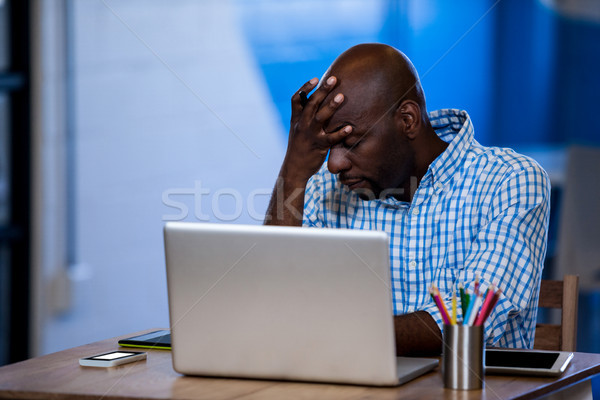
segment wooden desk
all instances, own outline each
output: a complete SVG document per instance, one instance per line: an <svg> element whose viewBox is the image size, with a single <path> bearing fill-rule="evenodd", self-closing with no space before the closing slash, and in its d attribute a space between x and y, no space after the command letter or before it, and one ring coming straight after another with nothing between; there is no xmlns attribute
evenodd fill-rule
<svg viewBox="0 0 600 400"><path fill-rule="evenodd" d="M567 370L561 377L556 379L527 377L487 376L484 390L472 391L456 391L443 389L441 373L438 369L404 385L394 388L378 388L357 386L235 379L220 379L181 376L172 369L170 351L160 350L148 350L148 360L111 368L80 367L77 359L118 349L117 340L150 331L145 331L94 343L9 365L0 367L0 398L35 399L79 399L83 398L122 399L239 399L358 399L363 398L400 399L526 399L535 398L558 391L570 385L583 382L600 372L600 354L577 353Z"/></svg>

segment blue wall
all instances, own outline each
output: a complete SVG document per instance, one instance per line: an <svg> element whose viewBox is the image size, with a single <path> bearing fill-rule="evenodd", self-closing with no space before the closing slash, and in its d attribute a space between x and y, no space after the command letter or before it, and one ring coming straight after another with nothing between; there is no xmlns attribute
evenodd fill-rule
<svg viewBox="0 0 600 400"><path fill-rule="evenodd" d="M238 3L244 33L264 75L284 125L289 126L289 99L302 83L315 76L320 77L336 56L352 45L363 42L383 42L397 47L410 57L421 75L429 110L449 107L466 109L473 119L478 140L485 144L516 146L549 145L563 145L575 142L600 144L600 133L593 122L600 103L600 24L563 17L537 1L505 0L498 2L489 0L476 2L466 0L372 1L289 1L282 5L272 0L248 1Z"/></svg>
<svg viewBox="0 0 600 400"><path fill-rule="evenodd" d="M552 110L554 115L557 114L555 134L557 140L587 144L600 144L600 128L598 121L600 110L600 24L573 20L568 18L556 17L556 46L555 61L557 68L556 93L556 109Z"/></svg>

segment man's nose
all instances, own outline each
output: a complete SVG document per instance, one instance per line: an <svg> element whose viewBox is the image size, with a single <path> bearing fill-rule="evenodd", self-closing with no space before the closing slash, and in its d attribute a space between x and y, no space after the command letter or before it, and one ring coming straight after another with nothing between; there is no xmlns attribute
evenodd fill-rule
<svg viewBox="0 0 600 400"><path fill-rule="evenodd" d="M350 169L351 165L350 161L347 156L347 150L338 144L330 149L328 161L328 168L331 173L335 174L339 174L340 172L344 172Z"/></svg>

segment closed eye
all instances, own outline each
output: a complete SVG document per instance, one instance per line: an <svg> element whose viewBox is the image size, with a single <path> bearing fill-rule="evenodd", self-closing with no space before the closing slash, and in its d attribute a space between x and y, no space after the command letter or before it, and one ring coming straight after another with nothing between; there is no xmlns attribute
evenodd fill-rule
<svg viewBox="0 0 600 400"><path fill-rule="evenodd" d="M361 140L354 140L350 139L352 140L345 140L344 143L344 147L351 149L356 148L361 142Z"/></svg>

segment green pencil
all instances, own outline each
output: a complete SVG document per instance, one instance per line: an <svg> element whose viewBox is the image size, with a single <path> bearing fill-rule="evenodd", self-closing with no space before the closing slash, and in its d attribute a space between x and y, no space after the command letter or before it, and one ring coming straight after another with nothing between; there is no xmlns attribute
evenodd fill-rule
<svg viewBox="0 0 600 400"><path fill-rule="evenodd" d="M461 306L463 318L464 319L468 306L470 297L465 291L462 283L459 283L459 290L461 301Z"/></svg>

